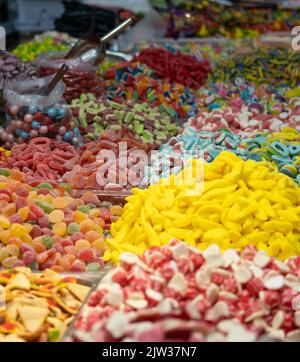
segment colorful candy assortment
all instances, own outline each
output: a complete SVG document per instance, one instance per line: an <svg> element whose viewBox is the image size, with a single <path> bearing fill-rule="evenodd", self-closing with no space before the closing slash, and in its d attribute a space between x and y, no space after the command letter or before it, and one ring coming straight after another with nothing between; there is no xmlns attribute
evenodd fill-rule
<svg viewBox="0 0 300 362"><path fill-rule="evenodd" d="M145 144L154 144L156 145L164 143L170 137L179 131L179 126L171 121L170 115L163 115L158 107L149 107L146 103L140 104L133 101L122 104L112 101L94 97L92 94L85 94L72 102L69 108L72 115L72 123L75 127L79 127L83 134L85 134L87 139L93 140L105 130L110 129L117 130L121 129L123 125L127 126L131 131L138 135Z"/></svg>
<svg viewBox="0 0 300 362"><path fill-rule="evenodd" d="M189 166L175 176L173 175L167 180L163 180L145 190L133 189L133 195L128 197L122 217L111 226L112 239L107 239L108 249L103 256L105 260L118 261L121 253L129 251L141 255L148 247L165 245L173 237L187 241L191 245L203 250L211 244L217 243L223 251L231 247L241 250L250 244L257 246L258 250L265 250L272 256L283 259L300 254L299 205L300 188L288 177L280 173L270 171L267 163L258 163L252 160L244 161L233 153L225 151L220 154L209 164L199 160L193 160Z"/></svg>
<svg viewBox="0 0 300 362"><path fill-rule="evenodd" d="M35 341L42 342L56 342L62 339L74 317L91 290L91 287L83 284L74 277L64 277L52 271L48 270L40 274L33 274L30 269L22 267L21 267L0 272L0 287L4 293L6 306L0 308L0 342L31 342Z"/></svg>
<svg viewBox="0 0 300 362"><path fill-rule="evenodd" d="M241 253L231 249L221 253L217 245L213 245L201 252L185 243L174 240L165 247L155 247L147 251L140 257L130 253L122 254L119 266L108 273L102 280L96 291L94 291L76 321L72 339L76 341L111 342L120 341L163 342L187 341L191 342L212 341L244 341L252 342L262 335L284 341L300 341L300 312L292 308L297 296L292 287L299 286L299 256L287 262L281 262L274 258L270 258L264 251L258 251L253 247L248 247Z"/></svg>
<svg viewBox="0 0 300 362"><path fill-rule="evenodd" d="M1 207L0 224L1 229L0 234L1 245L0 252L0 262L2 267L9 268L20 266L26 266L36 270L43 270L50 268L58 272L67 271L98 271L103 265L102 255L106 248L104 240L104 231L109 229L114 211L120 216L120 210L115 211L108 202L102 204L92 192L85 192L80 199L73 199L63 185L55 188L49 183L38 184L37 187L32 187L22 181L24 176L20 171L1 169L0 182L0 203Z"/></svg>
<svg viewBox="0 0 300 362"><path fill-rule="evenodd" d="M6 120L0 131L0 251L0 291L0 341L60 341L90 290L90 286L75 278L55 273L76 272L89 279L100 277L107 263L111 267L80 313L66 341L190 341L255 341L265 338L287 341L300 341L300 281L299 276L300 260L300 99L299 54L286 49L274 49L256 41L226 42L213 39L208 44L156 42L135 47L135 56L131 62L107 61L97 69L78 59L64 59L65 54L47 51L65 50L70 38L61 34L46 34L14 51L21 59L36 61L23 63L9 53L0 54ZM172 8L173 23L168 32L179 35L220 33L226 36L253 36L265 30L288 29L294 19L291 13L288 27L281 20L282 10L275 14L262 9L248 11L259 20L269 17L263 25L246 21L244 9L224 14L219 12L220 6L197 1L203 11L198 18L194 16L199 9L190 2L190 8L181 7L185 16L182 30L176 29L181 12ZM70 69L51 93L45 96L38 93L66 61ZM2 307L1 296L5 292L6 309ZM215 17L207 20L207 8ZM38 75L48 77L26 80L36 76L35 65Z"/></svg>

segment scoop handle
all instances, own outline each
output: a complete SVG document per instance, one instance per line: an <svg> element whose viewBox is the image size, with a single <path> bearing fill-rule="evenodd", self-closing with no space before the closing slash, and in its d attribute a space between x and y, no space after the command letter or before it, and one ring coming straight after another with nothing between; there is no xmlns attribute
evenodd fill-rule
<svg viewBox="0 0 300 362"><path fill-rule="evenodd" d="M101 38L101 41L105 43L109 41L113 38L115 37L126 29L133 23L133 19L131 18L129 18L111 31L105 35Z"/></svg>
<svg viewBox="0 0 300 362"><path fill-rule="evenodd" d="M45 86L45 88L41 90L40 94L46 96L50 94L58 83L63 77L69 69L69 67L64 63L58 71L54 77L50 82L49 84Z"/></svg>

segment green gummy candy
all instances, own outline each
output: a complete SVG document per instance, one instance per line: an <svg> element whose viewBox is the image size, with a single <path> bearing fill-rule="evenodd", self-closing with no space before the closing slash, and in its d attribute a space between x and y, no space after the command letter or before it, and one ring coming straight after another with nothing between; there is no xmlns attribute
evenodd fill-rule
<svg viewBox="0 0 300 362"><path fill-rule="evenodd" d="M46 202L36 201L36 205L43 209L46 213L52 213L50 212L54 211L54 207L48 203Z"/></svg>
<svg viewBox="0 0 300 362"><path fill-rule="evenodd" d="M60 336L60 331L56 329L49 329L47 333L47 337L49 342L54 342L59 340Z"/></svg>
<svg viewBox="0 0 300 362"><path fill-rule="evenodd" d="M109 208L113 205L111 203L107 201L103 201L101 204L101 207L104 208Z"/></svg>
<svg viewBox="0 0 300 362"><path fill-rule="evenodd" d="M121 125L115 124L117 125L112 125L111 124L110 129L117 131L121 129Z"/></svg>
<svg viewBox="0 0 300 362"><path fill-rule="evenodd" d="M50 190L53 190L53 186L49 183L42 183L35 188L37 189L41 189L46 188Z"/></svg>
<svg viewBox="0 0 300 362"><path fill-rule="evenodd" d="M7 177L11 175L11 173L8 169L0 168L0 175L5 176Z"/></svg>
<svg viewBox="0 0 300 362"><path fill-rule="evenodd" d="M86 266L86 271L89 272L95 272L100 270L100 265L98 263L94 262L89 264Z"/></svg>
<svg viewBox="0 0 300 362"><path fill-rule="evenodd" d="M81 206L77 208L77 210L88 214L89 212L92 208L92 207L88 205L83 205L85 206Z"/></svg>
<svg viewBox="0 0 300 362"><path fill-rule="evenodd" d="M124 121L125 123L129 123L133 120L134 116L134 114L130 112L128 112L125 117Z"/></svg>
<svg viewBox="0 0 300 362"><path fill-rule="evenodd" d="M29 264L28 263L28 267L32 270L38 270L39 269L39 265L36 261L34 262L33 262Z"/></svg>
<svg viewBox="0 0 300 362"><path fill-rule="evenodd" d="M138 135L139 133L139 135L143 133L144 129L144 128L143 124L139 124L135 126L134 125L134 130Z"/></svg>
<svg viewBox="0 0 300 362"><path fill-rule="evenodd" d="M76 232L79 232L80 231L80 227L77 223L73 222L69 224L67 228L67 230L68 234L72 235L73 234Z"/></svg>
<svg viewBox="0 0 300 362"><path fill-rule="evenodd" d="M50 249L52 247L53 243L53 241L51 237L49 236L43 236L42 239L44 244L47 249Z"/></svg>
<svg viewBox="0 0 300 362"><path fill-rule="evenodd" d="M153 138L152 134L149 131L145 130L147 131L143 131L142 135L141 135L143 139L146 143L149 142L149 143L152 142Z"/></svg>

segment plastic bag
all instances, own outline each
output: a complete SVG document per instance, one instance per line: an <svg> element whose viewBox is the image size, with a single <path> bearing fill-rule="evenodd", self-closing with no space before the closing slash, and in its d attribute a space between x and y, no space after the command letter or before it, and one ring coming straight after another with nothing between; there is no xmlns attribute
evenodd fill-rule
<svg viewBox="0 0 300 362"><path fill-rule="evenodd" d="M4 91L4 100L5 104L9 106L16 105L23 107L35 106L38 107L47 107L51 106L55 104L64 104L65 102L63 97L63 93L66 87L63 81L60 81L49 95L45 96L37 94L35 92L47 85L52 80L53 76L48 76L48 77L33 79L35 80L22 81L22 82L15 80L8 82Z"/></svg>
<svg viewBox="0 0 300 362"><path fill-rule="evenodd" d="M36 59L35 64L37 68L37 71L40 76L46 76L55 73L64 63L68 65L69 71L64 75L63 80L66 86L64 97L68 104L74 99L79 98L81 94L88 93L94 94L95 96L99 96L104 93L104 88L102 84L103 81L101 77L96 73L97 67L83 61L80 58L64 59L66 53L62 52L51 52L42 54Z"/></svg>

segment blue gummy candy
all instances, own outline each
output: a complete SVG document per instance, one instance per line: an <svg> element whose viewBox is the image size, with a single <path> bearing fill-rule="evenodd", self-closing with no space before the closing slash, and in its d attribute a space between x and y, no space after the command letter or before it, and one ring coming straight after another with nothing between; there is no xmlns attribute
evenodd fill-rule
<svg viewBox="0 0 300 362"><path fill-rule="evenodd" d="M280 141L274 141L270 146L271 149L282 156L285 157L289 155L289 151L287 147L279 142Z"/></svg>
<svg viewBox="0 0 300 362"><path fill-rule="evenodd" d="M56 109L54 108L49 108L47 111L47 115L52 118L56 118L56 117L58 113Z"/></svg>
<svg viewBox="0 0 300 362"><path fill-rule="evenodd" d="M33 120L31 124L31 127L35 129L37 129L42 125L40 123L34 120Z"/></svg>
<svg viewBox="0 0 300 362"><path fill-rule="evenodd" d="M63 138L64 138L65 141L71 141L72 137L72 134L70 132L66 132Z"/></svg>
<svg viewBox="0 0 300 362"><path fill-rule="evenodd" d="M296 155L300 154L300 146L298 145L291 145L288 147L289 153L293 156L298 156Z"/></svg>
<svg viewBox="0 0 300 362"><path fill-rule="evenodd" d="M23 139L27 139L29 136L29 135L26 131L21 131L20 133L20 137L25 138Z"/></svg>
<svg viewBox="0 0 300 362"><path fill-rule="evenodd" d="M272 160L280 164L292 164L293 162L289 159L287 158L283 158L279 156L273 155L271 156Z"/></svg>

